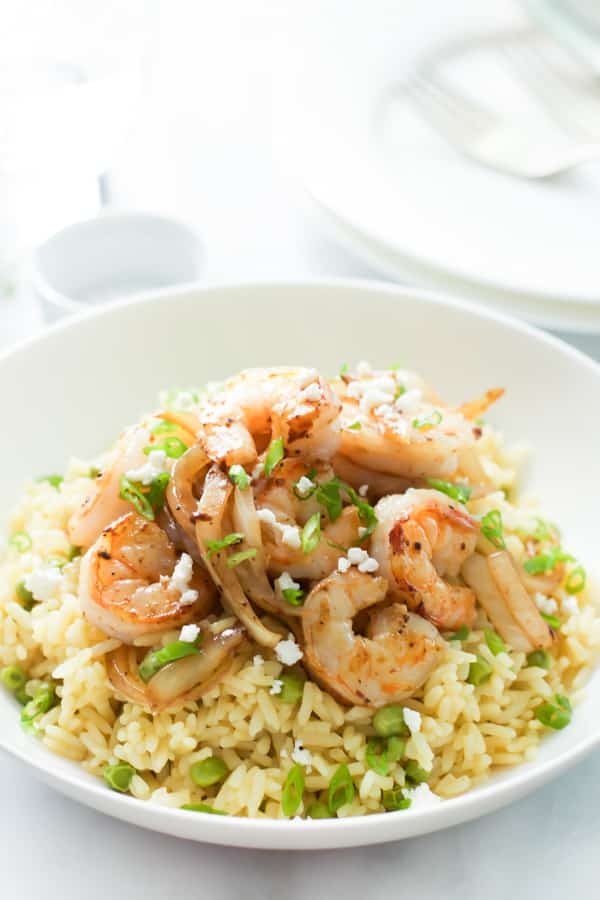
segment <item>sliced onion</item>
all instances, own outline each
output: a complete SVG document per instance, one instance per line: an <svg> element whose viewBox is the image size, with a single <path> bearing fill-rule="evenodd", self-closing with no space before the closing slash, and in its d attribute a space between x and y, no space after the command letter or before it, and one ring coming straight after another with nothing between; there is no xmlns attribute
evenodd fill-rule
<svg viewBox="0 0 600 900"><path fill-rule="evenodd" d="M208 543L223 539L223 523L232 489L231 483L217 465L213 465L207 474L196 517L196 538L206 566L216 583L221 587L223 605L245 625L250 635L261 645L274 648L280 640L279 636L268 630L257 616L242 588L234 570L228 568L226 563L227 557L223 551L208 555Z"/></svg>
<svg viewBox="0 0 600 900"><path fill-rule="evenodd" d="M195 482L209 466L210 462L201 446L196 444L184 453L175 463L167 490L166 496L169 509L179 526L195 545L196 541L194 518L197 507L197 501L193 493L193 487Z"/></svg>
<svg viewBox="0 0 600 900"><path fill-rule="evenodd" d="M492 576L486 558L478 553L474 553L462 566L461 574L468 585L475 593L478 601L485 611L490 621L498 633L509 646L516 650L528 652L534 649L534 645L516 622Z"/></svg>
<svg viewBox="0 0 600 900"><path fill-rule="evenodd" d="M414 484L414 481L392 474L378 472L357 464L339 452L333 459L332 464L337 476L357 489L366 483L369 487L369 495L377 498L391 494L403 493Z"/></svg>
<svg viewBox="0 0 600 900"><path fill-rule="evenodd" d="M508 551L503 550L487 556L487 562L491 574L510 611L517 623L526 634L536 649L552 646L552 634L547 624L542 618L534 602L527 592L522 582L516 564Z"/></svg>
<svg viewBox="0 0 600 900"><path fill-rule="evenodd" d="M137 655L133 648L122 645L121 647L106 656L108 676L114 688L121 694L136 704L143 706L147 706L146 687L137 674ZM132 649L135 663L131 665Z"/></svg>
<svg viewBox="0 0 600 900"><path fill-rule="evenodd" d="M163 667L150 680L146 688L146 702L155 713L171 706L176 702L180 703L196 698L213 687L224 673L228 670L233 658L233 651L243 642L245 634L241 624L227 629L217 635L204 631L199 653L173 662Z"/></svg>

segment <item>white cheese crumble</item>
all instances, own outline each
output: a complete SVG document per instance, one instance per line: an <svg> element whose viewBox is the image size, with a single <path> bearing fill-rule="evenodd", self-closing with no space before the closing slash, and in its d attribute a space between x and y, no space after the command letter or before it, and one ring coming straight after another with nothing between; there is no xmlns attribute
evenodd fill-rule
<svg viewBox="0 0 600 900"><path fill-rule="evenodd" d="M369 488L369 484L364 484L360 486L358 490L359 496L363 497L367 496Z"/></svg>
<svg viewBox="0 0 600 900"><path fill-rule="evenodd" d="M293 549L299 549L301 545L301 538L300 529L296 526L286 524L278 522L274 514L270 509L263 508L257 510L257 516L260 522L269 525L280 532L282 543Z"/></svg>
<svg viewBox="0 0 600 900"><path fill-rule="evenodd" d="M45 568L39 569L29 574L25 578L25 587L33 596L35 600L43 602L50 599L55 593L63 581L63 577L60 571L57 567L52 566Z"/></svg>
<svg viewBox="0 0 600 900"><path fill-rule="evenodd" d="M308 477L303 475L296 483L296 492L303 498L307 497L310 492L312 491L316 484Z"/></svg>
<svg viewBox="0 0 600 900"><path fill-rule="evenodd" d="M405 413L416 412L423 406L423 396L421 391L417 389L411 389L400 395L395 402L398 407Z"/></svg>
<svg viewBox="0 0 600 900"><path fill-rule="evenodd" d="M576 597L568 594L565 592L561 592L560 597L562 611L566 613L570 616L575 615L579 612L579 606Z"/></svg>
<svg viewBox="0 0 600 900"><path fill-rule="evenodd" d="M260 654L256 654L253 658L253 666L259 666L263 664L264 663L264 659Z"/></svg>
<svg viewBox="0 0 600 900"><path fill-rule="evenodd" d="M180 641L188 643L194 643L198 637L200 633L199 627L195 624L191 623L183 626L180 632L179 639Z"/></svg>
<svg viewBox="0 0 600 900"><path fill-rule="evenodd" d="M198 591L188 587L193 573L193 564L192 559L186 552L182 554L174 569L169 582L170 587L180 592L182 605L192 605L198 598Z"/></svg>
<svg viewBox="0 0 600 900"><path fill-rule="evenodd" d="M281 693L283 686L283 681L279 679L274 679L271 686L269 693L272 695L277 695Z"/></svg>
<svg viewBox="0 0 600 900"><path fill-rule="evenodd" d="M300 584L293 580L293 579L288 572L283 572L279 578L277 578L275 582L278 587L280 591L287 590L300 590Z"/></svg>
<svg viewBox="0 0 600 900"><path fill-rule="evenodd" d="M369 361L362 360L357 363L356 368L356 373L361 377L363 377L372 374L372 369Z"/></svg>
<svg viewBox="0 0 600 900"><path fill-rule="evenodd" d="M312 762L312 757L310 751L304 748L300 739L296 739L295 742L291 757L294 762L303 766L310 767Z"/></svg>
<svg viewBox="0 0 600 900"><path fill-rule="evenodd" d="M404 706L403 711L404 720L412 735L420 731L422 722L422 717L419 712Z"/></svg>
<svg viewBox="0 0 600 900"><path fill-rule="evenodd" d="M376 572L379 568L379 564L377 560L369 556L367 551L357 547L350 547L347 552L347 556L338 559L338 571L343 574L347 572L352 565L356 565L359 571L363 573L371 573Z"/></svg>
<svg viewBox="0 0 600 900"><path fill-rule="evenodd" d="M297 377L296 382L300 388L305 388L313 382L319 379L319 374L317 370L313 368L306 368L302 369Z"/></svg>
<svg viewBox="0 0 600 900"><path fill-rule="evenodd" d="M303 656L303 652L295 641L293 635L290 633L287 640L283 640L278 643L275 648L275 653L278 661L287 666L292 666L300 660Z"/></svg>
<svg viewBox="0 0 600 900"><path fill-rule="evenodd" d="M147 461L143 465L136 469L129 470L126 474L126 478L131 481L140 483L145 486L150 485L154 479L168 469L167 456L165 450L152 450L148 455Z"/></svg>
<svg viewBox="0 0 600 900"><path fill-rule="evenodd" d="M318 382L313 382L301 391L298 398L302 401L319 401L321 398L321 390L320 386Z"/></svg>
<svg viewBox="0 0 600 900"><path fill-rule="evenodd" d="M245 469L239 464L233 464L229 470L229 474L231 478L236 478L240 476L246 475Z"/></svg>
<svg viewBox="0 0 600 900"><path fill-rule="evenodd" d="M556 613L558 609L558 605L554 599L542 593L539 592L534 595L534 600L539 610L548 615L552 615Z"/></svg>
<svg viewBox="0 0 600 900"><path fill-rule="evenodd" d="M411 799L411 809L423 809L430 808L437 805L443 801L439 796L432 792L427 783L422 783L414 788L405 790L405 795Z"/></svg>

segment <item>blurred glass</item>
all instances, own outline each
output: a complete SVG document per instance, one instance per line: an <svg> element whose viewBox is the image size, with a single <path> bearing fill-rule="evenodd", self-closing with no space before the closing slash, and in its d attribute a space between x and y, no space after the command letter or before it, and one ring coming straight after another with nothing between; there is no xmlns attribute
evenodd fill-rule
<svg viewBox="0 0 600 900"><path fill-rule="evenodd" d="M69 222L96 214L101 204L99 176L105 171L132 124L148 72L155 17L154 0L128 0L124 3L89 0L55 0L51 3L40 3L35 0L21 0L13 4L4 4L0 16L0 29L4 37L0 69L0 286L0 293L11 291L16 265L22 252Z"/></svg>

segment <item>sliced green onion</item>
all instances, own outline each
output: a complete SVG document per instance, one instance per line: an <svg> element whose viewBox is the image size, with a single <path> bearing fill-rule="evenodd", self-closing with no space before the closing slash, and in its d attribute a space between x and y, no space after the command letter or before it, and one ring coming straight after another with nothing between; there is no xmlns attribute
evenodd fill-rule
<svg viewBox="0 0 600 900"><path fill-rule="evenodd" d="M195 643L177 640L157 650L148 652L138 667L138 671L140 678L146 683L161 669L168 664L177 660L190 656L198 654L200 651Z"/></svg>
<svg viewBox="0 0 600 900"><path fill-rule="evenodd" d="M301 479L292 483L292 487L295 495L300 501L305 501L314 495L318 488L318 484L314 483L306 492L301 493L298 489L298 484ZM312 481L316 474L316 469L311 469L305 477Z"/></svg>
<svg viewBox="0 0 600 900"><path fill-rule="evenodd" d="M490 678L493 668L490 662L484 657L478 654L476 661L471 663L469 667L469 671L467 681L474 686L479 686Z"/></svg>
<svg viewBox="0 0 600 900"><path fill-rule="evenodd" d="M365 500L349 485L344 483L342 487L347 494L352 504L357 510L361 523L366 529L359 541L363 541L372 534L378 522L374 508Z"/></svg>
<svg viewBox="0 0 600 900"><path fill-rule="evenodd" d="M24 687L27 679L26 674L22 668L18 666L8 666L0 670L0 679L3 685L10 691L15 692Z"/></svg>
<svg viewBox="0 0 600 900"><path fill-rule="evenodd" d="M367 744L366 755L367 764L371 769L379 774L384 776L388 774L392 764L398 761L404 755L406 743L403 738L397 736L393 736L387 739L378 737L370 739Z"/></svg>
<svg viewBox="0 0 600 900"><path fill-rule="evenodd" d="M468 485L457 484L434 478L426 478L428 485L433 488L462 503L466 503L469 499L473 490Z"/></svg>
<svg viewBox="0 0 600 900"><path fill-rule="evenodd" d="M556 705L550 703L546 703L539 705L535 711L536 717L542 724L555 730L561 730L567 726L571 721L572 715L572 708L570 702L566 696L556 694L555 699Z"/></svg>
<svg viewBox="0 0 600 900"><path fill-rule="evenodd" d="M250 548L245 550L239 551L233 554L227 558L227 568L234 568L243 562L254 558L257 554L256 548Z"/></svg>
<svg viewBox="0 0 600 900"><path fill-rule="evenodd" d="M497 509L489 512L482 517L480 525L481 531L484 537L488 539L497 549L506 549L503 533L503 526L501 512Z"/></svg>
<svg viewBox="0 0 600 900"><path fill-rule="evenodd" d="M313 802L308 808L306 814L307 818L316 819L322 819L329 818L330 816L328 808L326 804L319 802Z"/></svg>
<svg viewBox="0 0 600 900"><path fill-rule="evenodd" d="M163 420L153 428L150 430L154 434L159 434L172 432L178 430L179 427L177 423L166 420Z"/></svg>
<svg viewBox="0 0 600 900"><path fill-rule="evenodd" d="M15 586L15 593L17 597L26 611L31 611L31 610L35 604L35 599L33 593L26 588L25 579L20 579Z"/></svg>
<svg viewBox="0 0 600 900"><path fill-rule="evenodd" d="M552 657L550 653L544 649L538 649L528 654L527 661L528 666L533 666L549 670L552 664Z"/></svg>
<svg viewBox="0 0 600 900"><path fill-rule="evenodd" d="M264 466L264 476L269 477L274 469L284 458L284 453L283 438L279 437L271 442L266 454Z"/></svg>
<svg viewBox="0 0 600 900"><path fill-rule="evenodd" d="M552 547L548 553L537 555L526 560L523 565L525 571L532 575L544 574L553 570L558 562L565 561L574 561L574 558L569 554L564 553L559 547Z"/></svg>
<svg viewBox="0 0 600 900"><path fill-rule="evenodd" d="M488 647L494 656L498 655L499 653L506 652L506 646L500 636L491 629L487 628L484 631L485 640Z"/></svg>
<svg viewBox="0 0 600 900"><path fill-rule="evenodd" d="M190 803L188 804L183 804L180 809L188 811L201 812L205 813L225 816L230 815L226 812L215 808L203 803Z"/></svg>
<svg viewBox="0 0 600 900"><path fill-rule="evenodd" d="M428 430L441 423L442 421L442 415L437 409L427 416L416 418L412 421L412 427L421 430Z"/></svg>
<svg viewBox="0 0 600 900"><path fill-rule="evenodd" d="M402 385L399 385L395 393L393 398L393 402L395 402L405 393L407 389L406 389L405 385L401 384Z"/></svg>
<svg viewBox="0 0 600 900"><path fill-rule="evenodd" d="M377 710L373 718L373 726L378 736L383 737L399 736L408 737L410 733L404 719L404 710L402 706L398 705L388 705Z"/></svg>
<svg viewBox="0 0 600 900"><path fill-rule="evenodd" d="M456 640L463 641L467 640L470 634L470 630L468 626L462 625L457 631L449 635L447 639L449 641Z"/></svg>
<svg viewBox="0 0 600 900"><path fill-rule="evenodd" d="M302 699L305 682L305 678L300 674L293 672L284 672L278 677L282 684L281 691L275 696L279 701L290 705L298 702Z"/></svg>
<svg viewBox="0 0 600 900"><path fill-rule="evenodd" d="M308 519L303 528L301 538L301 545L304 553L308 554L315 550L319 543L321 538L320 515L317 511Z"/></svg>
<svg viewBox="0 0 600 900"><path fill-rule="evenodd" d="M315 496L318 502L326 509L329 519L333 522L337 520L342 513L343 505L341 494L341 484L337 478L334 478L329 481L321 483L317 487Z"/></svg>
<svg viewBox="0 0 600 900"><path fill-rule="evenodd" d="M54 474L49 474L51 475L42 476L36 479L38 483L45 482L49 483L53 487L58 490L60 486L64 480L63 476Z"/></svg>
<svg viewBox="0 0 600 900"><path fill-rule="evenodd" d="M565 583L565 590L572 595L579 593L584 589L586 582L586 573L584 569L581 565L579 565L570 572Z"/></svg>
<svg viewBox="0 0 600 900"><path fill-rule="evenodd" d="M340 808L352 802L355 795L355 788L347 764L341 764L334 774L330 783L328 791L328 807L331 815L335 815Z"/></svg>
<svg viewBox="0 0 600 900"><path fill-rule="evenodd" d="M302 599L304 596L304 591L299 589L287 588L281 591L283 597L286 602L292 606L298 607L302 605Z"/></svg>
<svg viewBox="0 0 600 900"><path fill-rule="evenodd" d="M187 451L188 447L181 439L175 436L166 437L163 441L145 447L143 452L147 455L155 451L164 451L167 456L172 459L178 459Z"/></svg>
<svg viewBox="0 0 600 900"><path fill-rule="evenodd" d="M153 521L156 513L164 506L165 493L169 480L169 473L162 473L153 479L150 485L146 488L139 483L130 480L125 475L121 475L119 497L131 503L139 514L148 520Z"/></svg>
<svg viewBox="0 0 600 900"><path fill-rule="evenodd" d="M540 615L554 631L558 631L560 629L561 623L560 619L556 616L546 613L540 612Z"/></svg>
<svg viewBox="0 0 600 900"><path fill-rule="evenodd" d="M9 539L9 543L17 549L21 554L32 548L32 541L30 535L24 531L15 531Z"/></svg>
<svg viewBox="0 0 600 900"><path fill-rule="evenodd" d="M352 430L361 430L362 428L362 423L359 421L355 421L355 422L349 425L348 428Z"/></svg>
<svg viewBox="0 0 600 900"><path fill-rule="evenodd" d="M341 377L345 376L348 372L348 365L347 363L343 363L340 369L339 375Z"/></svg>
<svg viewBox="0 0 600 900"><path fill-rule="evenodd" d="M227 765L218 757L212 756L200 761L196 762L191 766L189 774L194 784L200 787L208 787L218 783L224 779L229 771Z"/></svg>
<svg viewBox="0 0 600 900"><path fill-rule="evenodd" d="M284 815L288 817L293 816L298 809L301 803L304 790L304 775L302 765L296 764L290 770L286 778L282 791L281 805Z"/></svg>
<svg viewBox="0 0 600 900"><path fill-rule="evenodd" d="M31 698L24 687L17 689L14 693L15 698L23 707L27 704Z"/></svg>
<svg viewBox="0 0 600 900"><path fill-rule="evenodd" d="M241 465L235 464L230 467L228 474L230 481L242 491L247 489L250 483L250 477Z"/></svg>
<svg viewBox="0 0 600 900"><path fill-rule="evenodd" d="M407 783L412 786L427 782L430 773L420 767L415 760L412 759L407 761L404 767Z"/></svg>
<svg viewBox="0 0 600 900"><path fill-rule="evenodd" d="M244 535L241 533L230 533L221 540L215 541L207 541L207 554L209 557L215 553L217 553L230 546L237 544L244 540Z"/></svg>
<svg viewBox="0 0 600 900"><path fill-rule="evenodd" d="M91 466L88 472L88 477L92 479L96 479L101 473L101 469L95 466Z"/></svg>
<svg viewBox="0 0 600 900"><path fill-rule="evenodd" d="M411 806L412 800L404 795L402 789L398 787L390 790L386 790L382 792L382 804L387 811L395 811L407 809Z"/></svg>
<svg viewBox="0 0 600 900"><path fill-rule="evenodd" d="M128 793L132 780L137 771L130 765L125 763L116 763L118 764L106 766L103 771L104 778L108 786L113 790L122 793Z"/></svg>

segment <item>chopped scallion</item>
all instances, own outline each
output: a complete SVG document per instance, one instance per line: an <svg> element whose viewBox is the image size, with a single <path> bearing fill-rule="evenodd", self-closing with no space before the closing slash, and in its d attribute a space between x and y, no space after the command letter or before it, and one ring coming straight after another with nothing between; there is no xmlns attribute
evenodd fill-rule
<svg viewBox="0 0 600 900"><path fill-rule="evenodd" d="M248 548L248 549L236 552L227 558L227 567L233 569L245 561L252 559L256 556L257 552L256 548Z"/></svg>
<svg viewBox="0 0 600 900"><path fill-rule="evenodd" d="M505 543L504 539L502 517L500 511L496 509L489 512L482 517L480 525L482 535L494 545L497 549L505 549Z"/></svg>
<svg viewBox="0 0 600 900"><path fill-rule="evenodd" d="M355 795L355 787L353 782L347 765L343 764L338 767L331 780L328 791L328 807L331 815L335 815L340 808L352 802Z"/></svg>
<svg viewBox="0 0 600 900"><path fill-rule="evenodd" d="M318 546L321 536L320 515L317 511L307 521L302 529L301 540L302 551L306 554L311 553Z"/></svg>
<svg viewBox="0 0 600 900"><path fill-rule="evenodd" d="M241 533L230 533L221 540L207 542L207 554L209 557L215 553L217 553L230 546L237 544L244 540L244 535Z"/></svg>
<svg viewBox="0 0 600 900"><path fill-rule="evenodd" d="M266 454L264 465L264 476L269 477L275 468L284 458L284 453L283 438L279 437L271 442Z"/></svg>
<svg viewBox="0 0 600 900"><path fill-rule="evenodd" d="M282 792L281 804L282 810L285 816L289 817L294 815L298 809L301 803L304 790L304 773L301 765L295 764L290 770L285 781Z"/></svg>
<svg viewBox="0 0 600 900"><path fill-rule="evenodd" d="M468 485L457 484L434 478L427 478L427 483L433 488L462 503L466 503L469 499L473 490Z"/></svg>

